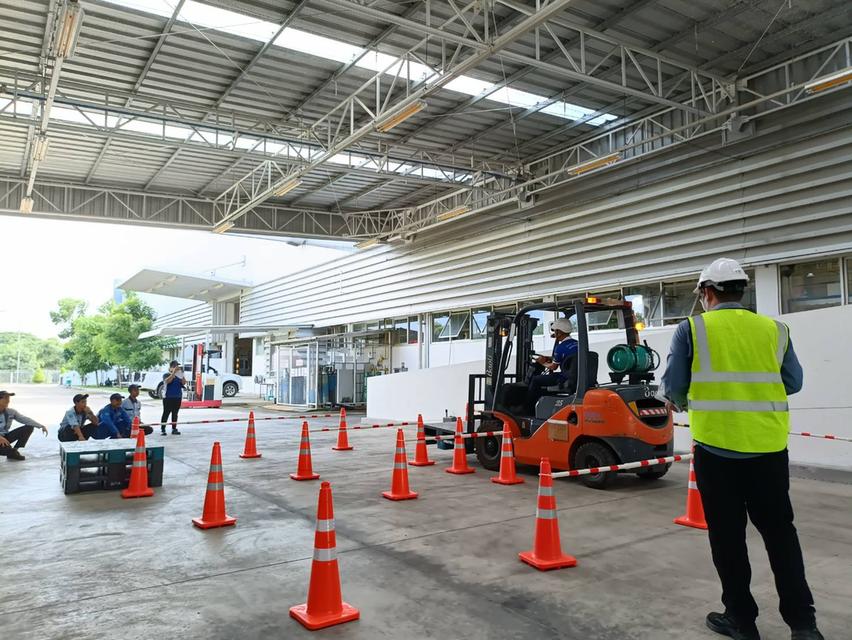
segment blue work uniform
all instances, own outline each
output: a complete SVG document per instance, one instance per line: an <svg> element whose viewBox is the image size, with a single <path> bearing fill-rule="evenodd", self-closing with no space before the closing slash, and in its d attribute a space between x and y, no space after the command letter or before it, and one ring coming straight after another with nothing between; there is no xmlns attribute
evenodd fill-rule
<svg viewBox="0 0 852 640"><path fill-rule="evenodd" d="M578 343L575 339L568 337L556 345L553 350L552 359L554 363L558 364L560 369L559 373L555 375L559 378L560 382L564 380L570 365L570 358L577 355L578 351Z"/></svg>
<svg viewBox="0 0 852 640"><path fill-rule="evenodd" d="M172 380L171 382L166 383L164 398L183 398L183 388L185 384L185 380L176 376ZM170 374L163 374L163 380L169 377Z"/></svg>
<svg viewBox="0 0 852 640"><path fill-rule="evenodd" d="M93 436L94 439L103 439L112 438L129 437L131 430L131 420L128 414L121 407L113 408L109 403L99 411L98 416L99 424Z"/></svg>

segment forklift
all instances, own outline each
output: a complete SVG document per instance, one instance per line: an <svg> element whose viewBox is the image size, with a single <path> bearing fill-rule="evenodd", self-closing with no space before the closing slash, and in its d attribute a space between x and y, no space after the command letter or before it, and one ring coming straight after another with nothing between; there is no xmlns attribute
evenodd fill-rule
<svg viewBox="0 0 852 640"><path fill-rule="evenodd" d="M515 314L491 313L487 321L485 373L470 375L466 422L468 432L502 431L504 423L511 430L516 463L538 466L542 457L548 457L554 470L565 470L598 467L673 455L673 422L671 412L656 396L659 388L653 384L654 374L660 363L659 355L645 343L641 343L631 301L587 297L560 304L548 303L526 306ZM530 314L538 310L552 311L574 320L578 350L561 376L554 376L554 384L546 388L534 407L527 405L527 393L533 377L548 370L536 361L540 355L534 352L533 336L539 320ZM599 354L589 350L587 313L606 312L615 315L618 328L625 331L626 343L614 346L607 354L610 381L600 385L597 379ZM499 470L501 448L499 437L466 439L467 452L475 452L481 465L488 470ZM615 473L604 472L582 477L588 487L603 489L613 481ZM661 464L630 472L644 479L657 479L664 476L671 464ZM445 433L448 429L434 426L426 434ZM513 351L515 355L515 372L508 372Z"/></svg>

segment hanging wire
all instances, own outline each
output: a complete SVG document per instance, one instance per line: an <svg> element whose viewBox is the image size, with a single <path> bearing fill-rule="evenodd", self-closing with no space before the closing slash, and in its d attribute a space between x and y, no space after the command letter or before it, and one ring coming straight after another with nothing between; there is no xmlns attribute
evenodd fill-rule
<svg viewBox="0 0 852 640"><path fill-rule="evenodd" d="M760 36L740 66L737 70L736 75L740 73L752 55L761 43L763 39L778 17L783 9L787 5L789 0L782 0L777 10L772 18L765 28Z"/></svg>

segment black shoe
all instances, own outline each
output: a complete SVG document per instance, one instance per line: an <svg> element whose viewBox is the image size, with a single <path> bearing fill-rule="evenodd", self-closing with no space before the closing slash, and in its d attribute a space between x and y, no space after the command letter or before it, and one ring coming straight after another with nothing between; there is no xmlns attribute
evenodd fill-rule
<svg viewBox="0 0 852 640"><path fill-rule="evenodd" d="M174 435L181 435L181 432L178 430L174 428L173 428L171 432L173 436Z"/></svg>
<svg viewBox="0 0 852 640"><path fill-rule="evenodd" d="M753 622L751 625L741 624L728 615L720 613L712 612L707 615L706 620L707 627L716 633L730 637L736 640L760 640L760 636L756 626Z"/></svg>
<svg viewBox="0 0 852 640"><path fill-rule="evenodd" d="M25 456L16 448L12 448L5 454L9 460L15 460L20 461L25 460Z"/></svg>
<svg viewBox="0 0 852 640"><path fill-rule="evenodd" d="M167 436L167 433L165 429L161 430L161 436Z"/></svg>
<svg viewBox="0 0 852 640"><path fill-rule="evenodd" d="M791 640L824 640L824 637L818 629L816 625L813 626L792 630L791 636Z"/></svg>

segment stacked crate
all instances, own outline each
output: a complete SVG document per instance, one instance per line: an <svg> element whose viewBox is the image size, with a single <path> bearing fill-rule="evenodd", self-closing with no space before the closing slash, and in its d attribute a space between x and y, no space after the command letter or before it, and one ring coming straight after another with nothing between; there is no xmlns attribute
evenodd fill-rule
<svg viewBox="0 0 852 640"><path fill-rule="evenodd" d="M128 486L136 440L126 439L93 440L69 442L62 442L60 446L60 482L66 495L83 491L120 489ZM164 446L146 446L149 487L161 487L164 461Z"/></svg>

